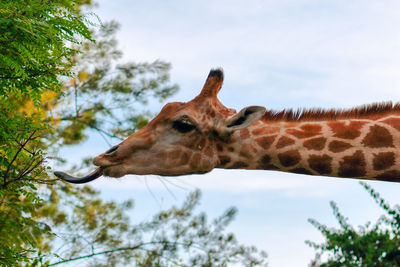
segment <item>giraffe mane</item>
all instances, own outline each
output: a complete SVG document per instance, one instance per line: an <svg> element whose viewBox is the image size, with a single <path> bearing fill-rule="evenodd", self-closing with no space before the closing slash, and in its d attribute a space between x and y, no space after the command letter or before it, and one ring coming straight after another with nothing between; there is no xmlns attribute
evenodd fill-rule
<svg viewBox="0 0 400 267"><path fill-rule="evenodd" d="M268 121L305 121L328 120L348 119L355 118L364 118L369 117L375 115L380 115L392 113L400 113L400 103L384 102L382 103L376 103L364 105L347 109L331 109L315 108L285 109L281 111L271 110L267 110L261 120Z"/></svg>

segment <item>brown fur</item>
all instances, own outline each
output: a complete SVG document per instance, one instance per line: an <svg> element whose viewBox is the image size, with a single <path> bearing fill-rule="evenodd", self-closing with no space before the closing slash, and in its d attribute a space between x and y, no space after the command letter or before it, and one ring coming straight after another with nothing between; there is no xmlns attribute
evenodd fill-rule
<svg viewBox="0 0 400 267"><path fill-rule="evenodd" d="M259 161L259 165L261 168L262 169L266 169L266 165L267 166L270 164L271 158L270 156L266 154L266 155L263 156Z"/></svg>
<svg viewBox="0 0 400 267"><path fill-rule="evenodd" d="M393 104L392 102L385 102L383 103L375 103L352 108L350 109L324 109L320 108L306 109L299 109L295 110L291 109L287 109L280 111L268 110L263 117L262 120L267 121L310 121L333 120L346 119L361 118L365 118L370 117L373 115L384 115L392 113L400 113L400 103Z"/></svg>
<svg viewBox="0 0 400 267"><path fill-rule="evenodd" d="M342 152L352 147L353 146L349 143L341 141L335 140L329 144L329 150L335 153L340 152Z"/></svg>
<svg viewBox="0 0 400 267"><path fill-rule="evenodd" d="M364 155L361 150L357 150L353 155L343 157L342 161L340 162L339 173L338 171L339 176L344 177L349 177L353 178L357 177L361 177L365 176L366 172L366 164Z"/></svg>
<svg viewBox="0 0 400 267"><path fill-rule="evenodd" d="M316 137L318 138L313 138L308 140L303 143L304 147L311 150L322 150L325 146L325 144L327 140L325 137Z"/></svg>
<svg viewBox="0 0 400 267"><path fill-rule="evenodd" d="M284 136L282 136L278 141L276 145L276 148L279 149L289 145L291 145L295 143L295 142L296 141L291 138Z"/></svg>
<svg viewBox="0 0 400 267"><path fill-rule="evenodd" d="M394 165L395 161L395 156L394 152L380 152L382 153L374 154L373 163L374 170L383 170L388 168Z"/></svg>
<svg viewBox="0 0 400 267"><path fill-rule="evenodd" d="M381 174L375 177L378 179L378 180L399 182L400 180L400 172L396 170L390 170L392 171L387 171L382 174Z"/></svg>
<svg viewBox="0 0 400 267"><path fill-rule="evenodd" d="M298 138L305 138L312 137L321 133L321 131L322 127L320 125L316 124L308 124L301 126L301 130L295 129L290 129L286 130L287 133L292 135Z"/></svg>
<svg viewBox="0 0 400 267"><path fill-rule="evenodd" d="M310 168L322 175L326 175L331 173L332 171L331 163L333 158L327 155L310 155L308 161Z"/></svg>
<svg viewBox="0 0 400 267"><path fill-rule="evenodd" d="M369 132L365 137L362 142L365 146L372 147L372 148L387 147L393 147L393 138L389 131L385 128L381 126L377 125L373 125L375 126L370 126Z"/></svg>
<svg viewBox="0 0 400 267"><path fill-rule="evenodd" d="M388 119L387 119L383 121L381 121L389 125L399 131L400 131L400 118L390 118Z"/></svg>
<svg viewBox="0 0 400 267"><path fill-rule="evenodd" d="M244 162L240 161L236 162L231 166L227 168L231 169L239 169L248 167L248 164Z"/></svg>
<svg viewBox="0 0 400 267"><path fill-rule="evenodd" d="M219 157L219 166L222 166L220 167L227 165L230 161L231 163L231 158L229 156L225 156L223 155Z"/></svg>
<svg viewBox="0 0 400 267"><path fill-rule="evenodd" d="M276 135L272 135L274 136L264 136L256 139L256 141L259 145L265 149L268 149L271 145L275 139L276 137Z"/></svg>
<svg viewBox="0 0 400 267"><path fill-rule="evenodd" d="M357 138L361 134L360 130L362 127L366 122L362 121L350 121L348 125L347 126L345 122L339 121L331 121L333 122L328 122L328 125L334 133L334 137L336 137L346 139L353 139Z"/></svg>
<svg viewBox="0 0 400 267"><path fill-rule="evenodd" d="M288 171L290 172L299 174L303 174L312 175L312 172L304 168L300 168L302 167L298 168L295 168Z"/></svg>
<svg viewBox="0 0 400 267"><path fill-rule="evenodd" d="M288 151L281 153L278 154L278 158L280 162L282 165L283 166L287 167L296 165L301 160L301 156L298 150L291 150L289 151Z"/></svg>

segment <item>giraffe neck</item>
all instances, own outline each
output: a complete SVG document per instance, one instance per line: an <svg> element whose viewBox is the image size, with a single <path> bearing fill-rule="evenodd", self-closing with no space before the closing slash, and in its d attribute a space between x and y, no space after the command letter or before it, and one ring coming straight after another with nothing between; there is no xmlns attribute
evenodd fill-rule
<svg viewBox="0 0 400 267"><path fill-rule="evenodd" d="M243 169L253 169L276 170L303 174L390 181L400 182L400 114L387 114L382 116L343 119L335 120L307 121L267 121L259 120L250 127L234 134L229 145L219 149L220 168Z"/></svg>

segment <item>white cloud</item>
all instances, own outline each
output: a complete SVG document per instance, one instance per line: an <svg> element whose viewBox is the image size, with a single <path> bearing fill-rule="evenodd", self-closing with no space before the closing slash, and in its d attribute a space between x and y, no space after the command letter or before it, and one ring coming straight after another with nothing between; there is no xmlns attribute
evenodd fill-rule
<svg viewBox="0 0 400 267"><path fill-rule="evenodd" d="M182 90L176 99L187 100L196 95L210 67L223 66L226 72L226 82L220 97L230 106L241 106L249 104L261 104L274 108L309 106L349 106L369 102L399 99L400 71L400 36L396 26L400 24L400 16L395 12L400 6L399 1L390 1L383 3L359 1L253 1L169 1L161 3L157 1L139 2L123 1L119 5L106 0L99 4L122 23L122 30L119 36L127 59L146 61L161 58L173 63L173 79L182 85ZM242 88L248 89L244 95Z"/></svg>

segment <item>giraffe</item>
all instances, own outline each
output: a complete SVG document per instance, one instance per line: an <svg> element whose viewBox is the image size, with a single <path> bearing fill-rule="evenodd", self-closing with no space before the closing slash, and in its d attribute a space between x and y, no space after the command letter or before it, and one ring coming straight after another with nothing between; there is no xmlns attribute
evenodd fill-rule
<svg viewBox="0 0 400 267"><path fill-rule="evenodd" d="M165 176L171 176L206 173L215 168L236 169L257 169L289 172L300 174L400 182L400 104L387 103L366 105L346 110L335 110L313 109L273 111L260 106L252 106L244 108L237 113L234 109L227 108L218 100L217 95L222 86L224 75L221 69L211 70L199 95L187 103L175 102L166 104L161 111L148 125L134 133L125 140L92 160L99 168L87 176L79 178L60 172L54 172L57 177L73 183L86 183L103 175L117 178L129 174L153 174Z"/></svg>

